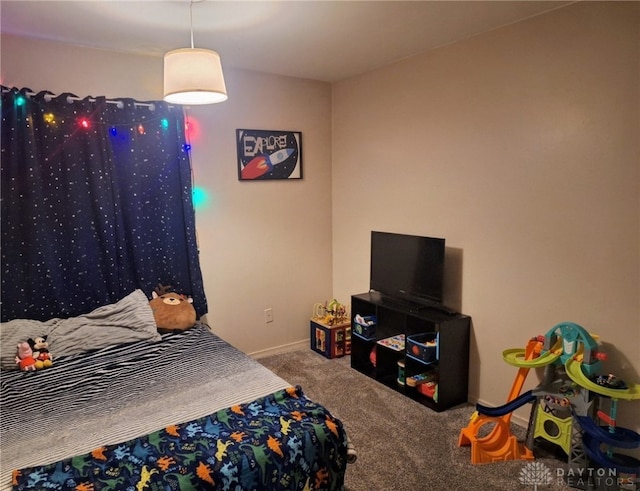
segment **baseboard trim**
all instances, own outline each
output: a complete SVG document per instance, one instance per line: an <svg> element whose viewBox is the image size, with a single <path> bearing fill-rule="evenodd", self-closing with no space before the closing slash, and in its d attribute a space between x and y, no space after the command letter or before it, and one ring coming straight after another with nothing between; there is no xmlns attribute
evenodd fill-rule
<svg viewBox="0 0 640 491"><path fill-rule="evenodd" d="M247 353L251 358L258 359L270 356L290 352L299 350L305 348L309 348L309 341L310 340L306 339L295 342L266 349L264 350L260 350L255 352Z"/></svg>

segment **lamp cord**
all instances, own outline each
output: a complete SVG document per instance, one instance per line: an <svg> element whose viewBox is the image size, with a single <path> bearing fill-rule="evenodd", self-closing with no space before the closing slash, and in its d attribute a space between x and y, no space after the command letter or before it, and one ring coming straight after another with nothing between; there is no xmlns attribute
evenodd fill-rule
<svg viewBox="0 0 640 491"><path fill-rule="evenodd" d="M193 0L190 0L190 24L191 44L191 48L194 49L193 26L193 14L192 10L193 4Z"/></svg>

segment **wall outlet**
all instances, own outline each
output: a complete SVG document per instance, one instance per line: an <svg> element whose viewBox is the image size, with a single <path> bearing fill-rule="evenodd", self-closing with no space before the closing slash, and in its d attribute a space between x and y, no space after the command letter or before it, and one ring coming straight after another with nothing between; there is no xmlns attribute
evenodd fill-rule
<svg viewBox="0 0 640 491"><path fill-rule="evenodd" d="M264 317L265 323L269 323L273 322L273 313L272 308L268 308L264 310Z"/></svg>

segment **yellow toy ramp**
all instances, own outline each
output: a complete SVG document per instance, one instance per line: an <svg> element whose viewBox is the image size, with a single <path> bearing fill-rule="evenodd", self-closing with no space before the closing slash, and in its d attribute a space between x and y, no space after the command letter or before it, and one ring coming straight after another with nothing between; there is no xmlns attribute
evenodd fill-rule
<svg viewBox="0 0 640 491"><path fill-rule="evenodd" d="M630 400L640 399L640 386L637 384L628 384L628 389L615 389L609 388L599 385L592 381L583 373L581 363L572 358L568 358L565 364L565 370L568 376L577 384L592 392L615 399Z"/></svg>
<svg viewBox="0 0 640 491"><path fill-rule="evenodd" d="M536 368L548 365L556 361L560 357L560 353L556 353L549 351L536 358L528 360L525 357L525 349L516 348L514 349L508 349L503 352L503 359L512 366L528 368Z"/></svg>

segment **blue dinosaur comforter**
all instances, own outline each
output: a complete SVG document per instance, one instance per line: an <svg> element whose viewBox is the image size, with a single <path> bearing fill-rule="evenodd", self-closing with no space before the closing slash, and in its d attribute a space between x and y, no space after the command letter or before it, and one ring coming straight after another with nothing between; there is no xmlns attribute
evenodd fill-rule
<svg viewBox="0 0 640 491"><path fill-rule="evenodd" d="M299 387L291 387L249 403L241 404L183 424L173 425L145 436L119 444L100 447L87 454L48 465L29 468L13 472L14 489L18 491L40 489L71 491L108 490L171 490L230 489L253 490L257 489L300 490L342 489L346 464L346 437L341 423L324 408L308 399Z"/></svg>
<svg viewBox="0 0 640 491"><path fill-rule="evenodd" d="M291 388L287 382L218 337L203 323L186 331L162 335L162 341L151 343L144 341L102 348L82 355L55 358L53 367L34 372L2 371L1 388L2 412L0 422L0 491L33 489L89 491L112 489L132 491L223 489L338 489L342 488L346 459L347 440L341 422L333 418L325 408L307 399L300 388Z"/></svg>

